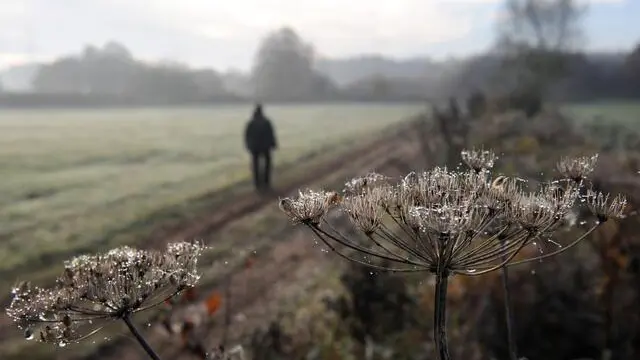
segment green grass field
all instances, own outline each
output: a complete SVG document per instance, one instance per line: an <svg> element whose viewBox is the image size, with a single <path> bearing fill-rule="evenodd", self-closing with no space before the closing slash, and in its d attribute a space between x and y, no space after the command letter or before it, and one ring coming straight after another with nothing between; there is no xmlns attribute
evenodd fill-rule
<svg viewBox="0 0 640 360"><path fill-rule="evenodd" d="M176 205L249 177L248 157L243 149L242 130L251 110L249 106L225 106L214 108L93 110L0 111L0 231L0 273L31 263L35 268L44 254L62 249L72 252L74 248L100 240L108 242L105 237L130 223L143 222L155 211ZM295 161L313 150L329 144L340 143L383 128L418 112L420 105L319 105L268 107L266 112L274 121L280 145L275 157L276 166Z"/></svg>
<svg viewBox="0 0 640 360"><path fill-rule="evenodd" d="M609 123L622 125L640 131L640 102L604 102L600 103L573 105L566 106L565 110L569 115L574 117L578 120L589 122L598 122L605 121Z"/></svg>

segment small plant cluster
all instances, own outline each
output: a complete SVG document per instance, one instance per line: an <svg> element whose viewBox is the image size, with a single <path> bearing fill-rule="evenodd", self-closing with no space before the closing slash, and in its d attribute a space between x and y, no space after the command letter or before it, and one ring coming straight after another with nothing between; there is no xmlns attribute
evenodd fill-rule
<svg viewBox="0 0 640 360"><path fill-rule="evenodd" d="M52 288L32 287L29 282L24 282L13 288L13 299L6 313L24 330L26 338L54 344L63 347L70 343L78 342L98 332L112 320L122 320L147 353L153 359L160 359L138 331L131 319L133 314L153 308L187 289L194 287L198 280L197 265L198 259L203 250L203 246L196 243L181 242L169 244L165 251L141 250L128 247L120 247L101 254L79 256L65 263L64 271Z"/></svg>
<svg viewBox="0 0 640 360"><path fill-rule="evenodd" d="M527 188L528 183L519 179L493 175L491 171L497 156L488 150L464 150L461 155L469 170L455 171L439 167L420 173L413 172L398 181L375 173L348 181L343 192L304 190L297 197L281 199L279 204L282 211L295 223L304 225L330 249L341 257L372 268L402 272L428 272L435 275L434 342L439 359L450 359L446 333L446 300L448 278L454 275L477 276L518 264L535 261L565 252L583 240L599 226L610 219L622 217L626 203L625 198L593 191L588 185L588 178L597 163L597 156L562 159L556 166L563 179L541 183L534 191ZM525 247L548 241L561 229L572 224L569 220L576 206L586 205L597 220L595 224L571 242L554 251L522 259L515 259ZM350 219L354 231L343 233L332 224L336 214L343 214Z"/></svg>

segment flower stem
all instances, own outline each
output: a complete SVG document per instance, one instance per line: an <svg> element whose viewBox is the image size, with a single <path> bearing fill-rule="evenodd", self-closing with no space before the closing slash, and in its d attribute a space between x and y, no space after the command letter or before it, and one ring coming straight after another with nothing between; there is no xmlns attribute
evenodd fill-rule
<svg viewBox="0 0 640 360"><path fill-rule="evenodd" d="M151 359L156 360L160 360L159 356L155 352L140 333L132 322L129 314L125 314L122 318L125 323L131 332L139 343L144 349Z"/></svg>
<svg viewBox="0 0 640 360"><path fill-rule="evenodd" d="M511 312L511 301L509 283L509 275L507 266L503 266L501 269L501 277L503 289L504 302L505 320L507 335L507 342L509 357L510 360L518 360L517 353L517 345L514 337L513 330L513 318ZM499 236L500 243L503 248L506 245L504 236ZM506 255L503 254L502 258L505 259Z"/></svg>
<svg viewBox="0 0 640 360"><path fill-rule="evenodd" d="M448 275L442 271L438 271L436 275L435 296L434 321L434 337L435 345L439 360L450 360L450 356L448 346L446 330L446 304L448 280Z"/></svg>
<svg viewBox="0 0 640 360"><path fill-rule="evenodd" d="M510 303L510 291L508 281L508 268L504 266L501 270L502 274L502 280L504 299L504 304L505 318L507 334L507 342L509 355L511 360L518 360L517 353L517 347L513 332L513 320L511 312Z"/></svg>

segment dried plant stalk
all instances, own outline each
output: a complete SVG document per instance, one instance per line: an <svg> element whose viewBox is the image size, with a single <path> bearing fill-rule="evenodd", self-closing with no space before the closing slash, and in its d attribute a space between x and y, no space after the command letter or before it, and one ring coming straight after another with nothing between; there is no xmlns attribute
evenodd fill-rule
<svg viewBox="0 0 640 360"><path fill-rule="evenodd" d="M585 180L594 169L596 156L576 159L562 159L557 168L566 179L542 184L534 191L527 191L519 179L491 175L491 169L496 159L494 152L483 150L467 150L462 152L463 161L471 168L467 171L454 171L438 167L422 173L411 173L397 182L378 174L371 174L348 182L342 193L310 190L300 191L297 197L280 199L280 208L293 222L306 226L330 249L343 258L377 269L404 272L430 272L436 276L434 325L436 348L440 359L450 359L446 337L446 290L448 277L455 275L475 276L560 254L575 246L608 219L622 217L626 201L621 195L614 198L588 190L583 197ZM546 254L513 261L523 248L551 239L558 230L572 225L570 219L574 214L575 207L585 203L597 219L596 223L576 239L565 246ZM348 217L358 236L347 235L337 230L328 214L338 211ZM391 265L380 266L380 261Z"/></svg>
<svg viewBox="0 0 640 360"><path fill-rule="evenodd" d="M50 288L33 287L26 281L14 288L12 301L6 312L25 332L26 338L54 344L63 347L70 343L79 342L98 332L111 320L122 320L151 359L160 359L136 328L131 319L133 314L153 308L185 289L195 286L199 278L197 271L197 261L203 249L200 244L181 242L168 245L166 251L139 250L124 246L101 254L79 256L65 263L64 271L58 278L54 287Z"/></svg>

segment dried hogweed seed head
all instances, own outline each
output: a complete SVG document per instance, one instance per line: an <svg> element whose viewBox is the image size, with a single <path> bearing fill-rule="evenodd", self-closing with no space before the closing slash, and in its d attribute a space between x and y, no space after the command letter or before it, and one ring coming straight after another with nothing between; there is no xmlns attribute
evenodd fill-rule
<svg viewBox="0 0 640 360"><path fill-rule="evenodd" d="M460 179L457 174L450 172L445 168L437 167L429 171L422 173L418 178L417 184L413 187L413 191L415 194L415 205L429 207L434 204L438 204L449 199L453 195L457 195L456 191L460 189Z"/></svg>
<svg viewBox="0 0 640 360"><path fill-rule="evenodd" d="M412 221L419 225L422 230L426 232L432 232L438 234L443 234L452 235L467 231L469 226L472 222L473 216L473 208L467 204L442 204L442 205L431 207L426 207L420 206L411 208L410 213L412 217Z"/></svg>
<svg viewBox="0 0 640 360"><path fill-rule="evenodd" d="M543 185L538 194L540 198L546 201L558 211L569 211L574 206L580 195L580 188L575 182L569 182L566 186L562 187L556 182Z"/></svg>
<svg viewBox="0 0 640 360"><path fill-rule="evenodd" d="M511 221L519 224L528 231L533 234L542 231L546 231L564 216L556 208L545 199L538 196L533 192L528 194L522 194L514 201L509 206L508 215Z"/></svg>
<svg viewBox="0 0 640 360"><path fill-rule="evenodd" d="M383 175L373 172L361 177L354 178L346 183L345 186L344 192L350 194L359 194L369 189L373 188L377 186L386 184L389 178Z"/></svg>
<svg viewBox="0 0 640 360"><path fill-rule="evenodd" d="M618 195L611 199L609 194L604 194L601 192L596 192L590 189L587 192L586 198L587 204L591 212L597 217L600 222L604 222L611 218L619 218L623 217L627 201L625 197L621 195Z"/></svg>
<svg viewBox="0 0 640 360"><path fill-rule="evenodd" d="M500 268L537 237L550 235L566 223L580 194L582 179L593 169L593 157L575 163L568 161L564 162L565 169L572 171L573 179L563 179L567 184L557 182L545 185L530 193L524 179L501 176L491 179L486 168L496 156L491 153L469 152L464 156L471 170L453 171L438 167L419 173L412 172L395 184L377 182L378 176L371 174L347 183L344 199L333 193L307 191L296 198L281 200L280 206L294 221L317 225L326 214L330 206L338 205L343 212L334 212L326 218L327 226L345 212L353 225L346 234L340 232L339 227L328 226L322 229L315 229L315 234L327 241L334 241L364 255L365 264L374 259L384 260L389 268L417 271L424 270L434 271L440 264L452 272L477 275ZM602 219L622 213L624 201L620 199L610 202L593 197L589 204ZM352 239L358 232L369 235L370 246L361 245L362 236ZM332 248L346 258L362 263L359 258L350 256Z"/></svg>
<svg viewBox="0 0 640 360"><path fill-rule="evenodd" d="M330 192L307 190L305 191L300 191L297 197L293 198L284 198L280 200L279 205L280 209L295 223L311 224L315 225L319 224L321 220L326 214L331 207L341 200L335 192Z"/></svg>
<svg viewBox="0 0 640 360"><path fill-rule="evenodd" d="M495 163L497 157L493 151L489 150L481 150L473 149L471 150L464 150L461 152L461 156L464 163L476 172L479 172L492 169Z"/></svg>
<svg viewBox="0 0 640 360"><path fill-rule="evenodd" d="M381 224L385 213L385 209L389 201L389 188L377 187L363 194L351 196L344 199L342 206L355 226L361 231L367 235L373 234Z"/></svg>
<svg viewBox="0 0 640 360"><path fill-rule="evenodd" d="M397 204L399 207L403 203L409 203L413 204L414 202L418 201L420 189L420 175L414 172L411 172L402 179L396 190L397 192Z"/></svg>
<svg viewBox="0 0 640 360"><path fill-rule="evenodd" d="M479 193L478 200L478 205L485 207L492 212L496 212L503 209L520 196L522 192L515 179L509 178L505 176L497 176L488 187L483 187Z"/></svg>
<svg viewBox="0 0 640 360"><path fill-rule="evenodd" d="M574 158L563 158L557 163L556 168L561 175L574 181L579 183L593 172L597 163L598 157L598 153L593 155Z"/></svg>
<svg viewBox="0 0 640 360"><path fill-rule="evenodd" d="M199 277L196 268L197 260L203 248L201 244L185 243L170 244L165 252L139 250L128 247L117 248L101 254L79 256L65 263L65 270L58 280L55 287L49 289L20 287L15 290L13 299L6 313L19 325L29 333L37 332L41 341L54 343L60 345L78 341L96 332L100 327L100 322L121 318L126 315L150 308L162 302L186 287L194 286Z"/></svg>
<svg viewBox="0 0 640 360"><path fill-rule="evenodd" d="M486 173L478 173L474 171L468 171L461 173L457 174L456 179L457 185L452 189L455 197L478 198L486 190L487 186L486 177Z"/></svg>

